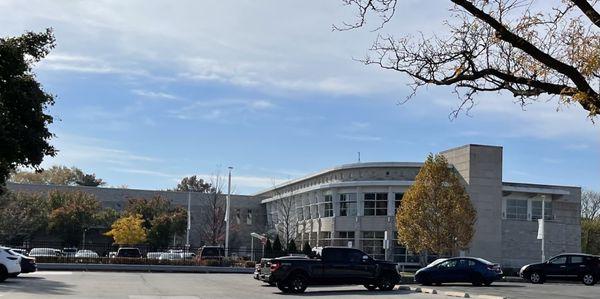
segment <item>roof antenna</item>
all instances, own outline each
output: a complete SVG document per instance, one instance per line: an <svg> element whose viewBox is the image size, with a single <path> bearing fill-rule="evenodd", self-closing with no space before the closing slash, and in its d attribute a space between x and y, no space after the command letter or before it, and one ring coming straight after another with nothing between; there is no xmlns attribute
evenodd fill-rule
<svg viewBox="0 0 600 299"><path fill-rule="evenodd" d="M362 162L361 161L361 155L360 151L356 153L358 153L358 163Z"/></svg>

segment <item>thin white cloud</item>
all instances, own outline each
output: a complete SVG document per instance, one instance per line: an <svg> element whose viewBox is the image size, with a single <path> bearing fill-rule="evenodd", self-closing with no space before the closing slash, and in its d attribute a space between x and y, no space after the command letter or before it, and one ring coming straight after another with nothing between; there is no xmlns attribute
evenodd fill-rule
<svg viewBox="0 0 600 299"><path fill-rule="evenodd" d="M215 100L200 100L180 108L173 109L168 112L172 117L185 120L190 119L216 120L233 115L241 115L250 112L255 112L272 109L276 106L270 101L261 99L257 100L251 99L217 99Z"/></svg>
<svg viewBox="0 0 600 299"><path fill-rule="evenodd" d="M383 139L382 138L378 136L362 135L355 135L343 134L340 134L336 135L338 138L352 141L367 142L380 141Z"/></svg>
<svg viewBox="0 0 600 299"><path fill-rule="evenodd" d="M163 99L167 99L171 100L179 98L178 97L172 94L163 92L158 92L145 90L139 89L135 89L131 91L132 93L143 97L154 98Z"/></svg>

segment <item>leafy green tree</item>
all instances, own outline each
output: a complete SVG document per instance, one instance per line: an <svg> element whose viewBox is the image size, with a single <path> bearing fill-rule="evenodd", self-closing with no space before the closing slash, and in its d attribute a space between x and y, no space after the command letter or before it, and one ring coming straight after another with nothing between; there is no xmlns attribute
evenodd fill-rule
<svg viewBox="0 0 600 299"><path fill-rule="evenodd" d="M18 37L0 38L0 157L0 194L4 193L4 187L10 173L20 166L38 168L45 156L54 156L57 150L48 142L53 135L47 127L53 122L53 117L46 113L47 108L55 103L52 95L45 92L32 71L32 65L45 57L55 45L55 39L50 28L44 32L38 33L28 32Z"/></svg>
<svg viewBox="0 0 600 299"><path fill-rule="evenodd" d="M430 154L417 175L414 183L403 196L402 204L396 213L396 225L400 242L412 251L417 252L427 251L439 254L448 254L455 253L459 249L466 249L469 245L474 234L474 226L476 219L476 212L464 187L460 182L458 174L449 166L445 157L441 154L435 155Z"/></svg>
<svg viewBox="0 0 600 299"><path fill-rule="evenodd" d="M600 255L600 219L594 219L584 218L581 222L581 234L582 252L595 255Z"/></svg>
<svg viewBox="0 0 600 299"><path fill-rule="evenodd" d="M273 253L274 257L278 257L283 255L284 254L283 249L283 247L280 240L279 235L277 235L273 243Z"/></svg>
<svg viewBox="0 0 600 299"><path fill-rule="evenodd" d="M130 215L140 215L144 221L144 228L148 231L147 238L149 244L157 248L163 248L167 246L174 235L181 235L186 231L187 225L187 210L179 206L173 207L168 199L158 196L156 196L148 200L144 198L130 199L125 208L125 214Z"/></svg>
<svg viewBox="0 0 600 299"><path fill-rule="evenodd" d="M264 257L267 258L272 258L273 256L273 249L271 241L267 237L267 240L264 246Z"/></svg>
<svg viewBox="0 0 600 299"><path fill-rule="evenodd" d="M188 177L184 177L174 190L177 191L182 191L186 192L188 191L193 192L208 193L215 192L214 188L211 183L205 181L201 178L199 178L195 175Z"/></svg>
<svg viewBox="0 0 600 299"><path fill-rule="evenodd" d="M297 253L297 249L295 241L293 239L288 243L287 248L286 252L289 254Z"/></svg>
<svg viewBox="0 0 600 299"><path fill-rule="evenodd" d="M50 210L47 198L43 194L22 192L8 192L0 197L0 243L15 244L20 243L26 240L30 240L36 233L44 231L48 224L48 217Z"/></svg>
<svg viewBox="0 0 600 299"><path fill-rule="evenodd" d="M169 200L163 197L159 196L155 196L151 199L139 198L129 199L124 211L127 214L136 215L140 215L144 221L144 225L146 229L150 229L153 219L159 215L167 213L170 209L171 204Z"/></svg>
<svg viewBox="0 0 600 299"><path fill-rule="evenodd" d="M94 221L95 225L99 227L106 228L110 227L112 223L117 220L120 216L119 212L112 208L104 208L94 215Z"/></svg>
<svg viewBox="0 0 600 299"><path fill-rule="evenodd" d="M113 238L115 243L121 245L132 245L141 244L146 242L147 235L147 231L144 226L144 221L140 215L134 215L126 215L116 220L111 226L111 230L104 234Z"/></svg>
<svg viewBox="0 0 600 299"><path fill-rule="evenodd" d="M98 200L91 194L79 191L72 192L52 191L48 193L49 200L52 210L49 215L48 228L51 233L54 233L61 237L66 246L76 245L80 243L84 229L94 226L96 223L96 216L101 210L101 206Z"/></svg>
<svg viewBox="0 0 600 299"><path fill-rule="evenodd" d="M86 186L95 187L107 184L102 179L98 178L96 178L95 174L84 174L78 178L75 183L78 185L82 186Z"/></svg>
<svg viewBox="0 0 600 299"><path fill-rule="evenodd" d="M302 249L302 253L308 256L311 256L312 254L312 249L308 241L307 241L303 244Z"/></svg>

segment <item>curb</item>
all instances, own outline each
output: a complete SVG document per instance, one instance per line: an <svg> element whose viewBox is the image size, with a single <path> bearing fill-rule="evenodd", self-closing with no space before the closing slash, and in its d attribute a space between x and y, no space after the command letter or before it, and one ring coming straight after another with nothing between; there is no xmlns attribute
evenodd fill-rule
<svg viewBox="0 0 600 299"><path fill-rule="evenodd" d="M451 297L468 298L470 298L469 294L464 292L448 291L443 293L445 294L444 295Z"/></svg>
<svg viewBox="0 0 600 299"><path fill-rule="evenodd" d="M162 265L139 265L117 264L76 264L54 263L38 263L38 270L50 270L73 271L112 271L135 272L166 272L189 273L237 273L250 274L254 272L254 268L225 267L203 266L184 266Z"/></svg>

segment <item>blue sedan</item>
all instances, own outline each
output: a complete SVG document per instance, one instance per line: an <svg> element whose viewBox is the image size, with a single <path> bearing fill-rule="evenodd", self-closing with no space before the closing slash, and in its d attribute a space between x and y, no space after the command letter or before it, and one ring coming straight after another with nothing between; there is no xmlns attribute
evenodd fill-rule
<svg viewBox="0 0 600 299"><path fill-rule="evenodd" d="M499 265L480 258L462 257L456 258L442 259L438 260L424 268L418 270L415 274L415 281L421 284L426 285L459 282L466 282L471 283L477 287L483 284L487 286L491 285L494 281L502 279L502 271Z"/></svg>

